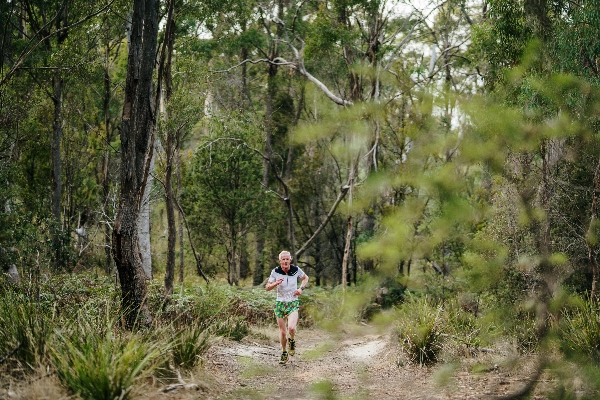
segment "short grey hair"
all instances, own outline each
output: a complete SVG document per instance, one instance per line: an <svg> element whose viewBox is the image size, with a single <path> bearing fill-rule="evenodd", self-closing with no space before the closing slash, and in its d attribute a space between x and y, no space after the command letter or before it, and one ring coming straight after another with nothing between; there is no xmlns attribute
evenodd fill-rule
<svg viewBox="0 0 600 400"><path fill-rule="evenodd" d="M285 250L279 253L278 259L281 260L283 255L287 255L292 259L291 253L289 251L285 251Z"/></svg>

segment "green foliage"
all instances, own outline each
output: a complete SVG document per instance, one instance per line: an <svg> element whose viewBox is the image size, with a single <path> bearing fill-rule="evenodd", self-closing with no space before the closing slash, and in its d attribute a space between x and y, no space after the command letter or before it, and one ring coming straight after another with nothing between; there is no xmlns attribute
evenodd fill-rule
<svg viewBox="0 0 600 400"><path fill-rule="evenodd" d="M202 362L202 358L206 353L210 347L211 343L211 337L207 330L198 325L193 325L185 328L176 333L174 341L171 345L172 356L174 365L179 368L189 369L194 367Z"/></svg>
<svg viewBox="0 0 600 400"><path fill-rule="evenodd" d="M327 380L317 382L313 383L311 387L311 391L316 395L318 399L327 400L334 400L340 398L336 393L335 387L332 382Z"/></svg>
<svg viewBox="0 0 600 400"><path fill-rule="evenodd" d="M310 296L301 296L300 323L308 326L315 324L326 329L337 330L340 324L352 324L373 317L381 308L378 306L373 306L375 300L374 295L377 289L377 284L370 282L360 286L347 288L345 293L339 285L332 289L327 289L316 287L310 287ZM371 309L375 307L375 311Z"/></svg>
<svg viewBox="0 0 600 400"><path fill-rule="evenodd" d="M0 300L0 351L1 357L13 356L9 359L17 366L30 370L35 368L47 360L48 352L48 346L56 321L56 317L53 308L27 297L22 294L9 288L3 288ZM2 284L8 286L7 282Z"/></svg>
<svg viewBox="0 0 600 400"><path fill-rule="evenodd" d="M250 330L247 322L241 317L229 317L215 323L214 331L217 335L225 337L232 339L236 341L240 341L246 336L247 336Z"/></svg>
<svg viewBox="0 0 600 400"><path fill-rule="evenodd" d="M583 357L588 361L596 363L600 360L600 305L596 301L585 299L575 309L564 309L562 317L559 327L559 332L562 350L572 358Z"/></svg>
<svg viewBox="0 0 600 400"><path fill-rule="evenodd" d="M446 314L447 332L450 336L449 341L455 341L454 345L446 346L452 348L456 354L458 349L467 350L462 352L464 354L472 350L476 351L478 347L482 345L486 338L482 335L482 331L487 334L484 322L481 317L482 313L478 308L479 305L469 296L463 295L455 302L453 302L446 306Z"/></svg>
<svg viewBox="0 0 600 400"><path fill-rule="evenodd" d="M160 342L150 342L140 334L121 331L118 327L122 315L113 311L120 308L109 299L99 308L97 303L90 302L79 308L78 312L67 320L61 329L57 329L54 342L51 349L53 363L62 384L83 398L100 399L130 398L136 381L150 374L165 353L160 346Z"/></svg>
<svg viewBox="0 0 600 400"><path fill-rule="evenodd" d="M410 363L417 363L420 365L430 365L436 363L443 347L444 341L443 335L445 327L445 323L443 311L440 306L436 307L430 305L426 297L419 298L411 297L404 303L400 309L400 314L397 322L396 322L397 336Z"/></svg>
<svg viewBox="0 0 600 400"><path fill-rule="evenodd" d="M394 306L398 306L404 299L405 294L407 289L406 285L400 280L398 278L394 279L387 277L382 284L381 287L383 289L380 295L381 299L377 301L385 309L390 308Z"/></svg>
<svg viewBox="0 0 600 400"><path fill-rule="evenodd" d="M231 338L235 340L240 340L249 334L249 324L262 324L273 321L273 302L272 293L267 293L263 288L252 290L243 290L224 285L209 285L177 292L165 299L161 286L157 286L149 289L149 304L157 320L156 324L173 326L180 332L190 330L195 332L188 332L184 338L187 343L187 347L191 352L192 343L196 342L199 350L208 345L209 338L199 334L203 332ZM193 340L196 335L198 340Z"/></svg>
<svg viewBox="0 0 600 400"><path fill-rule="evenodd" d="M206 256L215 251L214 247L221 251L227 265L229 283L239 283L239 270L235 260L239 257L239 248L242 237L258 227L262 217L267 213L270 203L261 186L262 172L262 161L255 149L259 137L258 127L248 115L232 116L227 119L211 119L207 125L208 132L203 142L196 150L190 169L184 178L184 189L182 195L182 203L194 234L193 238L197 243L196 247Z"/></svg>

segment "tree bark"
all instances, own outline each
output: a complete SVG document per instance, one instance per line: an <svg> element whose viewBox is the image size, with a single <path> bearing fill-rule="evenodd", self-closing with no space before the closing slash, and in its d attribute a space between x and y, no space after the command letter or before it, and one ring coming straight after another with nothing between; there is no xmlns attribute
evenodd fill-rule
<svg viewBox="0 0 600 400"><path fill-rule="evenodd" d="M346 291L347 281L348 265L350 254L350 247L353 231L353 220L352 216L348 216L347 231L343 259L342 263L342 267L341 284L344 292Z"/></svg>
<svg viewBox="0 0 600 400"><path fill-rule="evenodd" d="M264 221L261 221L260 228L261 228L257 233L257 237L255 251L255 266L253 276L253 285L258 286L263 282L264 274L264 260L263 256L264 246Z"/></svg>
<svg viewBox="0 0 600 400"><path fill-rule="evenodd" d="M184 278L184 247L183 216L181 210L178 209L178 226L179 248L179 282L183 284ZM178 146L176 155L177 157L177 193L181 193L181 158L180 151ZM176 141L179 143L179 140Z"/></svg>
<svg viewBox="0 0 600 400"><path fill-rule="evenodd" d="M63 244L61 237L62 226L61 219L62 178L61 155L62 117L62 101L64 80L57 74L53 79L53 92L52 99L54 104L53 131L51 145L52 174L51 178L52 213L55 220L55 225L53 229L54 252L52 265L57 269L63 266L62 253Z"/></svg>
<svg viewBox="0 0 600 400"><path fill-rule="evenodd" d="M591 292L590 296L593 301L597 301L597 290L599 275L599 269L596 254L598 237L597 236L600 230L598 227L598 198L600 195L600 159L599 157L594 174L592 193L592 200L590 214L590 221L588 230L586 243L588 252L588 260L592 269L592 277ZM594 238L593 241L590 239Z"/></svg>
<svg viewBox="0 0 600 400"><path fill-rule="evenodd" d="M105 135L105 149L103 153L102 164L101 186L103 191L102 211L104 219L108 220L109 208L109 170L110 152L109 148L112 138L111 121L109 115L110 110L111 88L111 81L109 71L110 47L108 42L105 47L104 87L103 110L104 115ZM104 223L105 247L105 268L107 273L111 273L111 267L112 259L110 246L111 236L111 228L109 223Z"/></svg>
<svg viewBox="0 0 600 400"><path fill-rule="evenodd" d="M53 95L52 99L54 104L53 131L51 146L52 168L52 212L57 222L60 223L61 215L62 178L61 163L60 144L62 133L62 97L64 81L60 76L53 77Z"/></svg>
<svg viewBox="0 0 600 400"><path fill-rule="evenodd" d="M153 276L152 271L151 243L150 204L150 193L154 178L153 178L152 174L148 174L147 180L142 198L140 211L138 221L138 234L141 260L142 264L142 268L147 278L151 280ZM150 171L154 171L154 156L150 162Z"/></svg>
<svg viewBox="0 0 600 400"><path fill-rule="evenodd" d="M176 131L168 125L169 117L169 104L171 99L172 89L171 68L175 34L174 7L174 0L168 1L168 13L166 25L165 40L161 54L161 61L159 79L163 79L165 88L164 93L164 118L167 122L166 127L166 155L165 188L167 223L168 229L167 252L167 261L165 271L165 293L169 295L173 294L173 287L175 272L175 264L176 260L175 253L177 230L176 232L175 209L175 196L173 188L173 169L175 160L176 148Z"/></svg>
<svg viewBox="0 0 600 400"><path fill-rule="evenodd" d="M154 128L154 112L152 80L157 45L159 0L134 0L132 19L131 41L129 50L121 133L121 162L119 203L113 233L113 256L118 270L121 289L122 308L124 312L126 327L132 329L138 324L149 324L150 318L146 301L146 276L142 268L138 237L138 226L143 194L146 187L151 158L153 154Z"/></svg>

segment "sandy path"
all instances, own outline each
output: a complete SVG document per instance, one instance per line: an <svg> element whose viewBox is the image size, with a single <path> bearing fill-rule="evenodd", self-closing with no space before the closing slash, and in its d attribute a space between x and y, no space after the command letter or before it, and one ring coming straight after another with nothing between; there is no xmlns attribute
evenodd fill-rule
<svg viewBox="0 0 600 400"><path fill-rule="evenodd" d="M276 326L270 332L266 330L262 340L248 338L241 342L223 341L212 348L204 369L214 377L213 382L201 398L244 399L397 399L426 400L449 399L488 399L494 395L504 394L522 384L523 380L507 371L495 369L483 373L473 374L459 367L450 374L443 374L444 367L428 368L406 365L402 361L399 345L386 334L375 333L367 327L354 328L352 332L341 331L334 333L318 329L302 329L297 336L297 354L284 366L278 364L280 351L276 336Z"/></svg>

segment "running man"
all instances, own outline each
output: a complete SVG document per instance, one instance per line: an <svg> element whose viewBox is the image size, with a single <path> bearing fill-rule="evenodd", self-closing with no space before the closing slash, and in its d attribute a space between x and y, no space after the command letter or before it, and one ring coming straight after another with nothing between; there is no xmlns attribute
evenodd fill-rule
<svg viewBox="0 0 600 400"><path fill-rule="evenodd" d="M289 357L295 355L295 336L298 319L299 303L298 296L302 294L305 289L309 279L305 272L297 266L291 264L292 259L289 251L282 251L279 255L279 260L280 266L272 270L265 287L267 291L277 288L277 296L274 310L280 333L280 341L282 349L282 354L279 363L284 364L288 361ZM298 279L301 279L301 285L298 289ZM287 321L287 330L286 327L286 319Z"/></svg>

